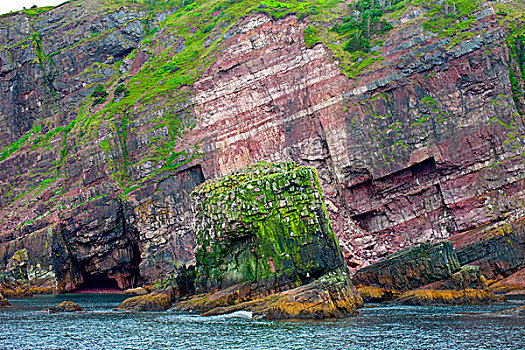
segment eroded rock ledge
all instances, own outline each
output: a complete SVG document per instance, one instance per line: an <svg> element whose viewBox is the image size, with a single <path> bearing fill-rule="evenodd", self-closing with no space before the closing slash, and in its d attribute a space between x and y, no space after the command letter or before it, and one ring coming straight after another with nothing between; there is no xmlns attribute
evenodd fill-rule
<svg viewBox="0 0 525 350"><path fill-rule="evenodd" d="M441 242L436 244L425 243L399 252L388 257L357 272L353 277L353 282L359 284L358 289L365 302L377 302L392 301L412 305L437 304L479 304L504 301L504 297L495 295L488 287L485 277L481 275L479 266L460 266L457 254L450 242Z"/></svg>

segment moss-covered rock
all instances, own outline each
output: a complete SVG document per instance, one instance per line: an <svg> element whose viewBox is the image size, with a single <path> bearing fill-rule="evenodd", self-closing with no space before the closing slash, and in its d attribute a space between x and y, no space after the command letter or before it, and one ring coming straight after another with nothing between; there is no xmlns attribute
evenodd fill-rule
<svg viewBox="0 0 525 350"><path fill-rule="evenodd" d="M257 287L252 289L252 294L265 294L304 285L329 272L342 268L345 264L327 213L316 169L299 166L292 162L259 163L223 178L207 182L197 188L192 195L195 202L197 239L196 254L197 261L196 276L196 292L209 292L246 282L257 282Z"/></svg>
<svg viewBox="0 0 525 350"><path fill-rule="evenodd" d="M300 166L292 162L255 164L223 178L207 182L196 188L192 195L195 203L197 243L196 291L207 293L175 305L180 310L207 311L209 315L244 310L248 310L261 317L272 318L311 318L340 317L355 314L362 301L348 277L344 260L329 220L316 170L312 168Z"/></svg>
<svg viewBox="0 0 525 350"><path fill-rule="evenodd" d="M83 309L77 304L73 302L69 301L65 301L61 303L54 307L52 307L42 310L44 312L52 313L73 312L83 311Z"/></svg>
<svg viewBox="0 0 525 350"><path fill-rule="evenodd" d="M402 293L394 290L390 290L373 286L358 285L357 290L360 295L365 303L375 303L388 302L393 300Z"/></svg>
<svg viewBox="0 0 525 350"><path fill-rule="evenodd" d="M129 298L123 301L117 308L118 310L127 311L166 311L171 307L172 303L171 298L167 295L163 293L149 293L151 294L142 295Z"/></svg>

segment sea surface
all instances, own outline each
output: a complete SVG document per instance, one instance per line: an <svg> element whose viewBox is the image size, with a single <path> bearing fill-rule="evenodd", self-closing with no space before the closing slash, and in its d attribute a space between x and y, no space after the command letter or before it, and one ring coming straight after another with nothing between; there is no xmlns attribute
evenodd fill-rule
<svg viewBox="0 0 525 350"><path fill-rule="evenodd" d="M0 309L0 349L326 349L482 349L525 349L525 317L492 315L492 312L523 305L514 303L480 306L418 307L395 305L384 305L361 309L361 316L339 320L311 321L272 321L248 319L248 313L216 317L209 317L171 312L129 313L112 311L126 296L109 294L71 294L69 295L42 296L26 299L11 299L12 307ZM65 300L77 303L86 310L78 313L50 314L40 311L45 308L55 305Z"/></svg>

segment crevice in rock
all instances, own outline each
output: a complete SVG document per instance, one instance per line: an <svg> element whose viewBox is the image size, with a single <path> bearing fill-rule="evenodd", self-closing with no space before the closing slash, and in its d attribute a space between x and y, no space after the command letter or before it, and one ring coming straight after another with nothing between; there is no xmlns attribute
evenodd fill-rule
<svg viewBox="0 0 525 350"><path fill-rule="evenodd" d="M114 55L114 61L117 62L122 60L128 56L135 48L127 48L129 49L125 49L117 54Z"/></svg>

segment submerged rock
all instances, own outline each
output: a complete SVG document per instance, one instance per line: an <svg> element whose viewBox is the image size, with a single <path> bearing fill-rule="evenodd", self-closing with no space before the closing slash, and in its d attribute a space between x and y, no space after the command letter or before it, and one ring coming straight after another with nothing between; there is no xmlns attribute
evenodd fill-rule
<svg viewBox="0 0 525 350"><path fill-rule="evenodd" d="M202 311L223 307L231 307L225 310L209 311L214 314L232 312L238 310L248 310L268 318L305 318L340 317L356 314L356 309L362 301L346 274L346 265L329 220L316 170L312 168L299 166L292 162L259 163L218 180L207 182L196 189L192 195L195 200L197 237L196 258L196 292L209 293L177 305L178 308Z"/></svg>
<svg viewBox="0 0 525 350"><path fill-rule="evenodd" d="M61 303L54 307L52 307L42 310L44 312L52 313L73 312L83 311L83 309L77 304L69 301L65 301Z"/></svg>
<svg viewBox="0 0 525 350"><path fill-rule="evenodd" d="M521 316L525 316L525 306L520 306L520 307L504 310L497 313L499 314L508 315Z"/></svg>
<svg viewBox="0 0 525 350"><path fill-rule="evenodd" d="M475 305L507 301L503 296L496 295L488 290L470 289L462 290L458 291L454 290L436 290L426 289L424 290L414 290L403 293L396 301L397 302L408 305L426 305L435 304L458 305Z"/></svg>
<svg viewBox="0 0 525 350"><path fill-rule="evenodd" d="M172 303L171 298L167 295L163 293L149 293L151 294L142 295L129 298L123 301L117 308L117 310L130 311L166 311L171 307Z"/></svg>
<svg viewBox="0 0 525 350"><path fill-rule="evenodd" d="M148 294L148 292L145 288L141 287L137 287L139 288L128 289L123 291L122 294L137 295L143 295Z"/></svg>
<svg viewBox="0 0 525 350"><path fill-rule="evenodd" d="M11 304L7 301L8 300L4 298L2 294L0 294L0 308L3 307L10 306Z"/></svg>

